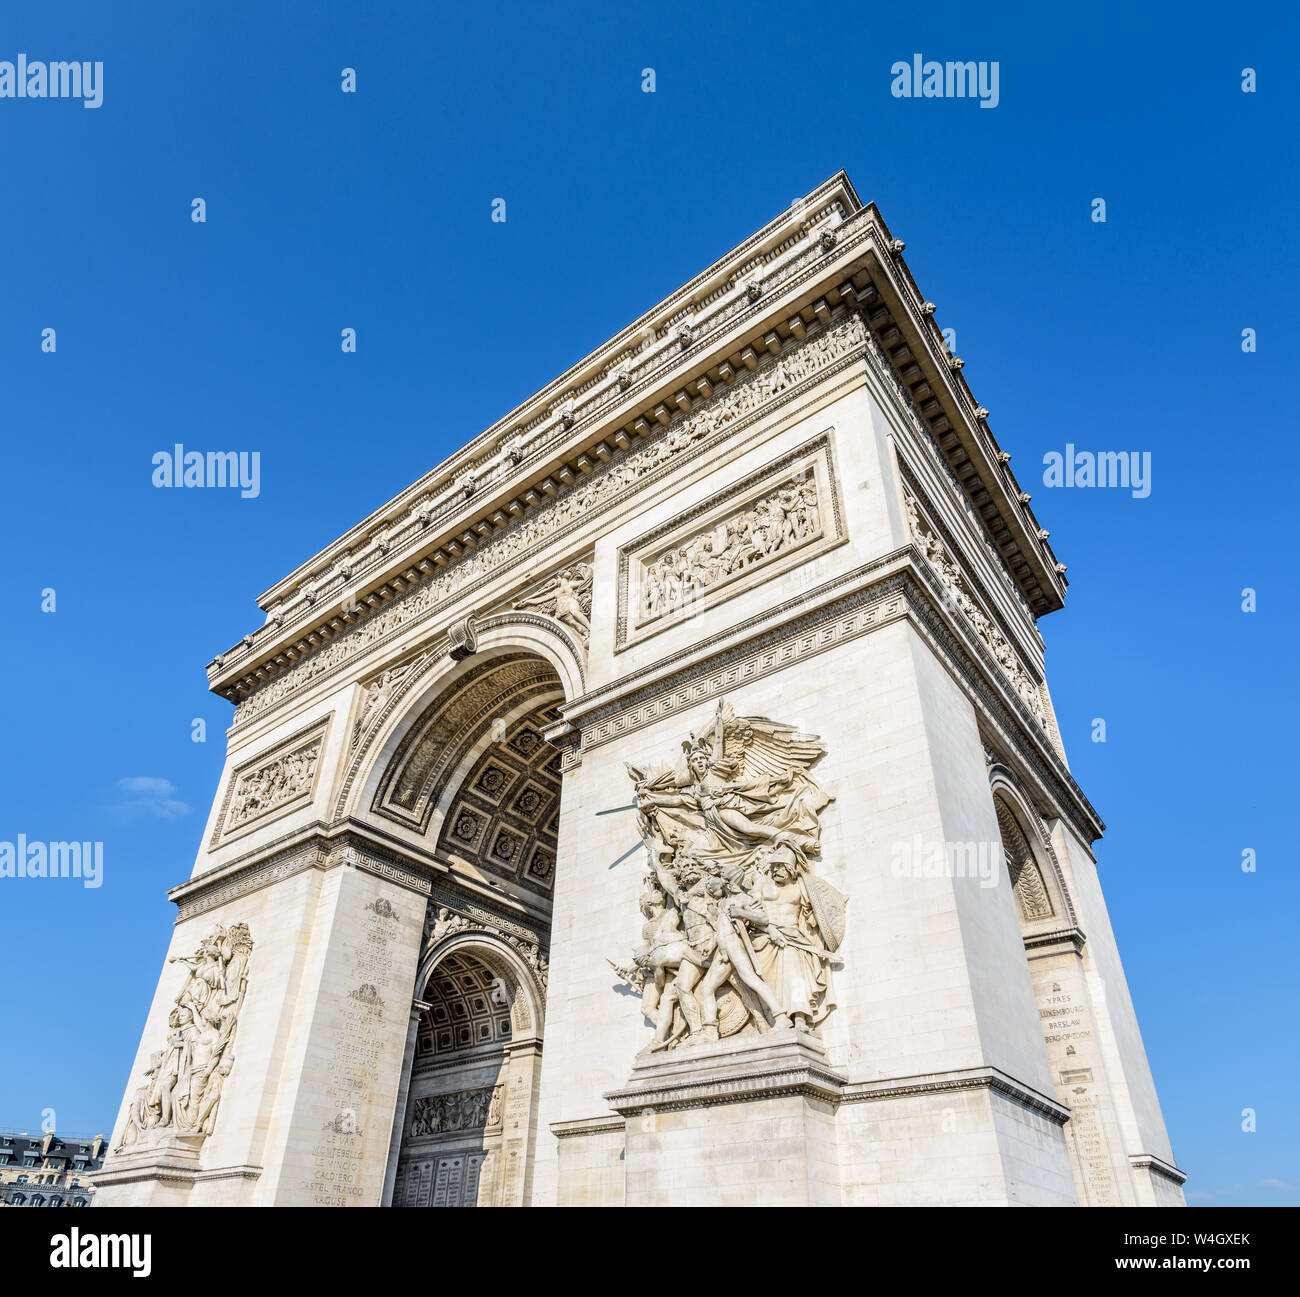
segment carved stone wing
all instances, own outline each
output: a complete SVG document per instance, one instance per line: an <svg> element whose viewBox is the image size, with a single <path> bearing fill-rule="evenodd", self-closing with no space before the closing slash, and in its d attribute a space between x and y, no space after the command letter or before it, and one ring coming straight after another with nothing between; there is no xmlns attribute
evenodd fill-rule
<svg viewBox="0 0 1300 1297"><path fill-rule="evenodd" d="M737 718L727 731L726 754L738 761L740 771L746 779L781 778L796 770L806 773L825 754L826 749L819 736L802 732L795 727L759 717Z"/></svg>

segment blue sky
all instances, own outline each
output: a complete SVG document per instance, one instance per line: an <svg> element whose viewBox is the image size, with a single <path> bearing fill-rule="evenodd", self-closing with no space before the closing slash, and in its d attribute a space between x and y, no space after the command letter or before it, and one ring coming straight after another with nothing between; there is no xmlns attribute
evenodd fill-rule
<svg viewBox="0 0 1300 1297"><path fill-rule="evenodd" d="M1174 1147L1192 1202L1300 1204L1300 1123L1294 1102L1297 879L1292 867L1296 628L1287 366L1297 347L1295 240L1280 218L1294 206L1295 15L1262 7L1087 5L1069 13L987 13L988 6L786 6L312 4L122 5L46 3L5 6L0 58L102 60L104 103L0 99L0 377L9 684L0 701L0 838L104 840L105 886L1 881L0 1126L36 1129L48 1107L66 1132L107 1131L122 1093L174 916L163 890L187 877L219 773L230 705L207 694L203 665L260 621L255 595L840 167L882 210L956 349L1072 581L1067 609L1044 620L1050 683L1075 774L1109 826L1099 865ZM153 489L150 456L174 444L261 452L261 495ZM1041 456L1066 445L1151 452L1152 495L1044 488ZM999 62L1000 103L892 98L889 67L914 55ZM358 330L357 354L340 353L341 328ZM340 93L341 68L357 69L357 94ZM1242 68L1258 69L1258 93L1241 93ZM54 327L58 352L41 354L41 330ZM1242 354L1242 328L1257 330L1258 352ZM1107 720L1107 742L1090 742L1093 717ZM206 199L207 223L190 221L193 198ZM208 742L191 742L192 719L206 720Z"/></svg>

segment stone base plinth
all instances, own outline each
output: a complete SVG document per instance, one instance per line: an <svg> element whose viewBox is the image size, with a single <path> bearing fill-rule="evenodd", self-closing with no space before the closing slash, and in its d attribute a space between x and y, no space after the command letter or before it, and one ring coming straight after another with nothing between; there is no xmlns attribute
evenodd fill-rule
<svg viewBox="0 0 1300 1297"><path fill-rule="evenodd" d="M638 1057L627 1088L605 1094L606 1101L625 1119L626 1203L630 1206L746 1205L779 1206L839 1205L841 1198L834 1120L835 1105L845 1078L829 1066L821 1042L805 1033L791 1029Z"/></svg>
<svg viewBox="0 0 1300 1297"><path fill-rule="evenodd" d="M199 1134L180 1134L170 1131L162 1133L147 1132L137 1142L107 1158L103 1167L94 1177L96 1192L92 1201L94 1206L173 1206L199 1205L191 1195L195 1186L213 1180L237 1183L255 1180L260 1174L260 1167L202 1168L201 1155L206 1136ZM205 1201L202 1205L228 1205L226 1200L219 1196ZM228 1199L230 1205L242 1203L242 1194Z"/></svg>

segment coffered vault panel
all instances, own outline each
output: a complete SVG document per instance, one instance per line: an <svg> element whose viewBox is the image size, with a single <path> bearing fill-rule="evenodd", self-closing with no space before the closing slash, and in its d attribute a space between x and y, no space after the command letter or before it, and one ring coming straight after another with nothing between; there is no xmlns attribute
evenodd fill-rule
<svg viewBox="0 0 1300 1297"><path fill-rule="evenodd" d="M509 727L501 741L490 744L456 793L456 798L444 822L438 845L441 855L472 861L482 870L513 877L533 887L550 892L557 851L561 785L558 751L544 741L538 727L558 719L558 707L553 703Z"/></svg>
<svg viewBox="0 0 1300 1297"><path fill-rule="evenodd" d="M428 1007L421 1012L417 1044L417 1064L428 1058L448 1056L464 1049L507 1042L511 1037L509 995L499 986L500 980L480 962L468 956L453 954L441 960L424 993Z"/></svg>
<svg viewBox="0 0 1300 1297"><path fill-rule="evenodd" d="M495 658L460 679L430 704L405 735L383 775L373 802L374 812L422 833L426 832L446 785L492 727L517 714L524 705L533 702L537 710L557 704L563 697L559 681L547 663L529 654L510 654ZM515 749L513 758L527 760L526 754Z"/></svg>

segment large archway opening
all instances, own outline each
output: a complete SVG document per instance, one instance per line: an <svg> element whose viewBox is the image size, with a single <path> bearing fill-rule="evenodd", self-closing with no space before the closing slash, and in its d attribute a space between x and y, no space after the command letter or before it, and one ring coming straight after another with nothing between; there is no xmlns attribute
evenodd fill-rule
<svg viewBox="0 0 1300 1297"><path fill-rule="evenodd" d="M466 663L410 707L405 721L390 731L383 770L366 795L368 813L417 836L441 866L429 904L390 1156L385 1200L395 1206L523 1206L530 1198L552 890L557 858L561 801L561 756L544 735L558 718L564 687L550 664L531 654L506 651Z"/></svg>

